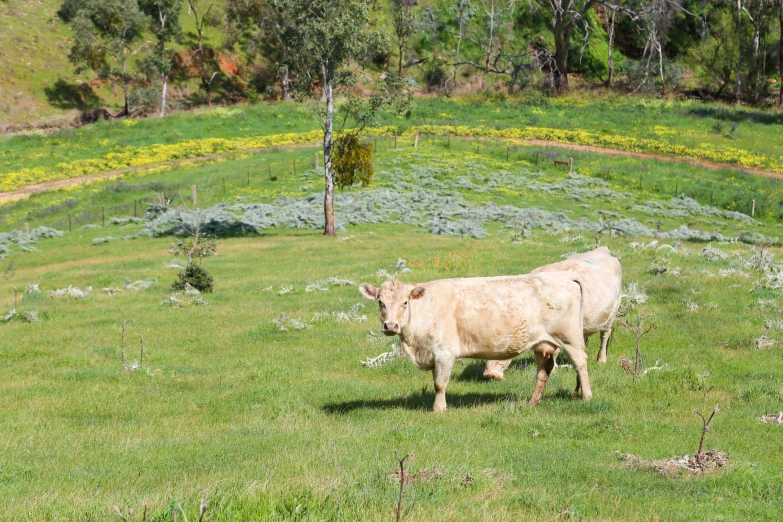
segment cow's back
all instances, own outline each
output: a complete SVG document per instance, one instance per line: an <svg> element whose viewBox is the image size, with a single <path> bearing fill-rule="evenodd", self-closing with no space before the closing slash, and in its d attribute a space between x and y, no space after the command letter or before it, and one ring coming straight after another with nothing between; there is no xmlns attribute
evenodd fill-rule
<svg viewBox="0 0 783 522"><path fill-rule="evenodd" d="M596 332L605 330L610 327L619 308L621 298L622 268L619 262L606 247L601 247L583 254L575 254L563 261L543 266L534 270L533 274L548 272L574 271L581 277L583 284L584 303L583 310L583 322L584 332L589 335Z"/></svg>

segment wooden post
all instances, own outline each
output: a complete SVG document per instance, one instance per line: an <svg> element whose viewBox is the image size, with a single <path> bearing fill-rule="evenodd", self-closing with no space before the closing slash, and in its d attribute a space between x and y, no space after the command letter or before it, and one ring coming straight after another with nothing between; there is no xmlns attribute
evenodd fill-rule
<svg viewBox="0 0 783 522"><path fill-rule="evenodd" d="M419 131L417 130L415 135L414 144L414 148L416 148L418 147L419 139Z"/></svg>
<svg viewBox="0 0 783 522"><path fill-rule="evenodd" d="M319 157L317 151L314 156L314 168L317 169L319 168ZM376 138L376 150L377 148L377 136Z"/></svg>
<svg viewBox="0 0 783 522"><path fill-rule="evenodd" d="M223 191L225 195L226 192L226 187L225 180L225 176L222 177Z"/></svg>
<svg viewBox="0 0 783 522"><path fill-rule="evenodd" d="M193 205L197 205L198 204L198 200L197 189L196 185L192 185L191 187L192 193L192 201Z"/></svg>
<svg viewBox="0 0 783 522"><path fill-rule="evenodd" d="M640 174L639 179L639 187L640 191L643 190L642 174Z"/></svg>
<svg viewBox="0 0 783 522"><path fill-rule="evenodd" d="M536 152L535 161L535 165L538 166L539 162L539 152Z"/></svg>
<svg viewBox="0 0 783 522"><path fill-rule="evenodd" d="M69 212L68 216L69 232L73 231L72 230L72 224L71 215Z"/></svg>
<svg viewBox="0 0 783 522"><path fill-rule="evenodd" d="M137 217L137 200L134 200L134 217Z"/></svg>
<svg viewBox="0 0 783 522"><path fill-rule="evenodd" d="M247 171L247 183L248 187L250 183L250 173L251 172Z"/></svg>
<svg viewBox="0 0 783 522"><path fill-rule="evenodd" d="M509 159L509 146L507 146L506 155L506 161L510 160Z"/></svg>
<svg viewBox="0 0 783 522"><path fill-rule="evenodd" d="M294 158L293 163L293 173L295 177L296 175L296 162Z"/></svg>
<svg viewBox="0 0 783 522"><path fill-rule="evenodd" d="M678 182L676 182L675 185L675 196L678 196Z"/></svg>
<svg viewBox="0 0 783 522"><path fill-rule="evenodd" d="M710 204L712 207L713 203L713 192L711 189L710 194Z"/></svg>
<svg viewBox="0 0 783 522"><path fill-rule="evenodd" d="M272 180L271 165L268 165L268 171L269 179Z"/></svg>
<svg viewBox="0 0 783 522"><path fill-rule="evenodd" d="M397 146L397 136L395 132L394 137L394 147L396 150Z"/></svg>
<svg viewBox="0 0 783 522"><path fill-rule="evenodd" d="M477 155L480 154L480 139L478 138L476 138L477 151L476 152Z"/></svg>
<svg viewBox="0 0 783 522"><path fill-rule="evenodd" d="M30 233L29 225L28 223L24 223L24 231L25 235L29 235Z"/></svg>
<svg viewBox="0 0 783 522"><path fill-rule="evenodd" d="M573 159L571 156L569 159L569 174L571 174L573 170Z"/></svg>
<svg viewBox="0 0 783 522"><path fill-rule="evenodd" d="M103 206L101 207L102 211L102 226L105 227L105 210Z"/></svg>
<svg viewBox="0 0 783 522"><path fill-rule="evenodd" d="M450 135L448 135L447 138L447 149L450 149Z"/></svg>
<svg viewBox="0 0 783 522"><path fill-rule="evenodd" d="M751 217L754 217L755 213L756 199L753 199L752 202L751 213Z"/></svg>

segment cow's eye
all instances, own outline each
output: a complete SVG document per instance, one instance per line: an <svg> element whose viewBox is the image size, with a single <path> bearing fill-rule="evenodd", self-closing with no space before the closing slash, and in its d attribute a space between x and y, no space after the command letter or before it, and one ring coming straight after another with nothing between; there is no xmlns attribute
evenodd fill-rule
<svg viewBox="0 0 783 522"><path fill-rule="evenodd" d="M405 301L403 304L403 306L407 306L408 305L408 301Z"/></svg>

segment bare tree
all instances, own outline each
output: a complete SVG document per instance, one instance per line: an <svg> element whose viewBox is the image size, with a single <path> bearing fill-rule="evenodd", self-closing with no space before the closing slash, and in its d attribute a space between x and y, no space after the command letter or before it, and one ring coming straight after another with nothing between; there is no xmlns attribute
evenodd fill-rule
<svg viewBox="0 0 783 522"><path fill-rule="evenodd" d="M398 76L402 76L403 61L409 38L414 34L415 26L415 14L414 7L416 4L416 0L391 0L391 7L392 25L397 42L398 55Z"/></svg>
<svg viewBox="0 0 783 522"><path fill-rule="evenodd" d="M536 55L528 50L526 45L513 35L515 10L520 0L480 0L480 9L469 11L470 5L468 1L460 15L460 28L457 34L459 42L466 40L472 44L481 55L481 60L461 60L458 52L457 61L453 64L455 76L458 67L469 65L486 74L494 74L508 77L509 90L513 91L518 82L523 71L532 68L531 55ZM473 31L464 31L464 23L471 19L475 22Z"/></svg>
<svg viewBox="0 0 783 522"><path fill-rule="evenodd" d="M611 87L612 85L614 74L613 53L613 49L615 30L615 19L616 11L608 9L604 5L604 11L605 17L608 17L607 27L608 39L608 55L607 62L608 70L607 87Z"/></svg>
<svg viewBox="0 0 783 522"><path fill-rule="evenodd" d="M208 61L204 44L204 36L205 28L212 25L216 25L217 20L214 16L213 9L216 4L202 0L188 0L189 10L189 14L193 14L197 36L197 46L194 53L198 58L198 67L201 85L204 90L207 104L211 107L211 84L220 71L207 71L207 65Z"/></svg>
<svg viewBox="0 0 783 522"><path fill-rule="evenodd" d="M451 14L455 17L454 21L456 22L457 30L454 34L457 41L455 51L455 61L453 67L452 82L456 85L458 72L461 67L461 48L462 42L465 37L465 31L467 26L470 21L476 14L476 9L471 0L459 0L449 8Z"/></svg>

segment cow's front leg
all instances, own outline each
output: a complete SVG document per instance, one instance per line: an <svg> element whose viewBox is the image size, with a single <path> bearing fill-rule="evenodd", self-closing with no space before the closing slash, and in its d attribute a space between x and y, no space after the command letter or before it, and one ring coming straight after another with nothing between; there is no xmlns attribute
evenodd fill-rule
<svg viewBox="0 0 783 522"><path fill-rule="evenodd" d="M438 413L443 412L447 409L445 394L446 389L455 360L452 358L437 359L433 370L433 374L435 394L435 399L433 407L433 411Z"/></svg>

